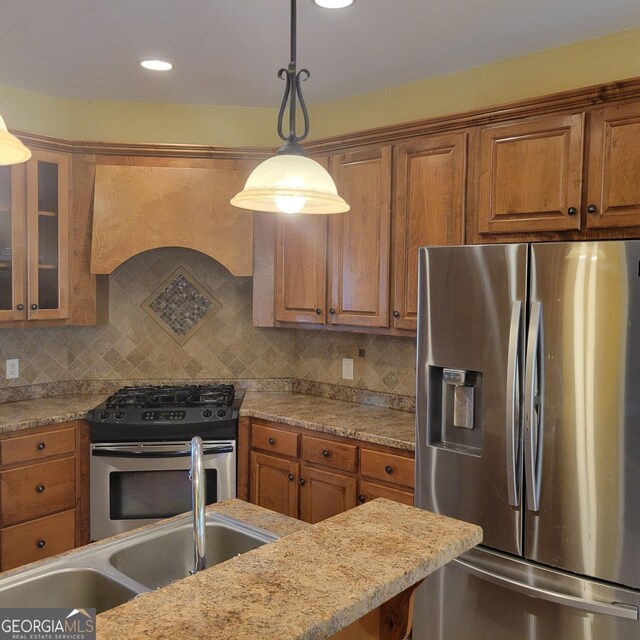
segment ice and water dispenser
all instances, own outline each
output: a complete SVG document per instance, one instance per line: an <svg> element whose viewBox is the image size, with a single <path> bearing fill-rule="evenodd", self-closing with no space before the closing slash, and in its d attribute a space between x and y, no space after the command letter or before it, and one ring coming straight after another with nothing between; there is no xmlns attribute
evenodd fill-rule
<svg viewBox="0 0 640 640"><path fill-rule="evenodd" d="M429 407L428 444L471 455L482 455L482 372L469 370L429 366Z"/></svg>

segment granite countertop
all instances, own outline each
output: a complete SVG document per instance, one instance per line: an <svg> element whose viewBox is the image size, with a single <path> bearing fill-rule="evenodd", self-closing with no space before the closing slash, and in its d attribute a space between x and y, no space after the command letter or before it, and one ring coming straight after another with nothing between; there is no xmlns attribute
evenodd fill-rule
<svg viewBox="0 0 640 640"><path fill-rule="evenodd" d="M120 606L99 615L97 621L97 637L102 640L179 638L183 640L209 638L243 640L319 639L328 637L418 582L444 564L481 542L482 532L477 526L383 499L378 499L313 525L307 526L276 541L152 592L143 594Z"/></svg>
<svg viewBox="0 0 640 640"><path fill-rule="evenodd" d="M246 392L239 415L265 419L313 430L408 450L415 450L415 417L413 413L364 404L288 392Z"/></svg>
<svg viewBox="0 0 640 640"><path fill-rule="evenodd" d="M11 432L33 427L49 425L79 419L84 419L88 410L93 408L105 400L106 394L94 394L78 393L25 400L16 402L9 402L0 404L0 433Z"/></svg>
<svg viewBox="0 0 640 640"><path fill-rule="evenodd" d="M414 450L414 414L410 412L292 392L267 392L247 391L239 415L266 419L318 431L408 450ZM54 424L77 419L84 419L87 411L104 401L106 394L85 394L79 393L12 402L0 404L0 434L28 428Z"/></svg>

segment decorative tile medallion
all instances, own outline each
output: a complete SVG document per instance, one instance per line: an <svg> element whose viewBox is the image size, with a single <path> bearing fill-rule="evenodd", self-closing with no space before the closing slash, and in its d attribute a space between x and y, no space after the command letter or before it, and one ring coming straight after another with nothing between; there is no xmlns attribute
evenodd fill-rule
<svg viewBox="0 0 640 640"><path fill-rule="evenodd" d="M180 267L155 290L140 306L177 342L181 345L185 344L203 325L207 319L214 315L222 306L220 302L191 276L184 268Z"/></svg>

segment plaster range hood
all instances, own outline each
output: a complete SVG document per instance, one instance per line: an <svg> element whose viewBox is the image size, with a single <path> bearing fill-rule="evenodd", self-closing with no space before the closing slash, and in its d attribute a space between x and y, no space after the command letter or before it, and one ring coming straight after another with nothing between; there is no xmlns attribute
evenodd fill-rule
<svg viewBox="0 0 640 640"><path fill-rule="evenodd" d="M96 165L91 260L91 274L109 274L131 257L144 251L164 247L181 247L196 250L218 261L235 276L252 276L253 213L236 209L229 204L231 197L241 189L252 167L244 161L226 160L215 160L215 166L211 168L211 161L203 161L207 166L199 168L117 165Z"/></svg>

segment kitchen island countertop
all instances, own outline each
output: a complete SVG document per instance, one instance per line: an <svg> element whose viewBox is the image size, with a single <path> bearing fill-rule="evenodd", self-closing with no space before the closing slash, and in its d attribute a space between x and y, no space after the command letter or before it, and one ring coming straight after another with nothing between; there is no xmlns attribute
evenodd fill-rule
<svg viewBox="0 0 640 640"><path fill-rule="evenodd" d="M197 638L282 640L327 638L420 581L441 566L479 543L482 536L480 527L383 499L379 499L288 534L283 538L153 592L143 594L124 604L98 615L97 635L100 640L154 639L177 638L188 640Z"/></svg>

